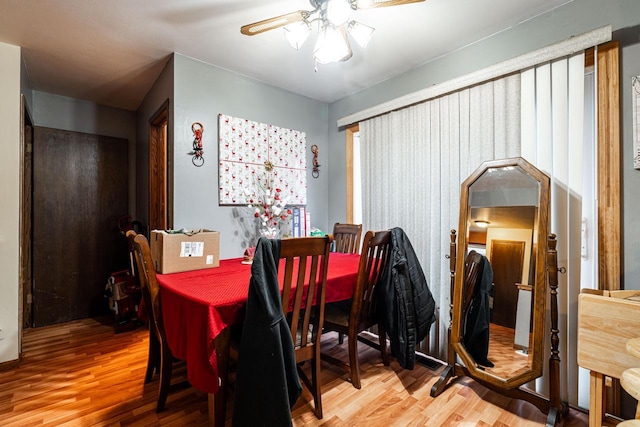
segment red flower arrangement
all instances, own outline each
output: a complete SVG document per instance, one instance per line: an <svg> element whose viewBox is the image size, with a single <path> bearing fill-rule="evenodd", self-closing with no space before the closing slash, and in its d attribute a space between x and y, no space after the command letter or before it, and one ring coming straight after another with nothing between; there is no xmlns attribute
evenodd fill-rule
<svg viewBox="0 0 640 427"><path fill-rule="evenodd" d="M265 237L274 238L279 237L279 225L290 218L292 211L286 207L287 203L287 196L283 193L281 189L274 186L269 173L267 179L262 182L258 179L256 187L253 191L247 188L244 191L248 207L253 210L253 216L260 220L261 232Z"/></svg>

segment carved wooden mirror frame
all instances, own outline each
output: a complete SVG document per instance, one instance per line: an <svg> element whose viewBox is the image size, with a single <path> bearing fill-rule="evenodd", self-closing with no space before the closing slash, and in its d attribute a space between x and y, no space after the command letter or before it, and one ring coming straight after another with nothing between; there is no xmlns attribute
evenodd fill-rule
<svg viewBox="0 0 640 427"><path fill-rule="evenodd" d="M559 364L557 314L557 260L555 235L549 235L550 181L548 176L522 158L511 158L485 162L461 184L459 227L459 240L456 245L456 231L452 230L450 247L451 293L452 297L451 312L451 323L449 327L449 348L448 365L430 392L433 397L439 395L452 377L463 375L471 377L488 388L508 396L529 401L548 415L547 425L555 425L567 411L568 407L560 401L559 382ZM463 340L463 299L465 275L465 263L469 249L469 225L471 209L469 201L469 188L490 170L497 170L506 168L518 169L538 183L537 211L533 231L531 250L535 260L532 288L533 313L532 320L532 336L529 346L532 355L528 368L506 378L500 377L476 362L465 346ZM521 386L543 375L545 339L551 339L551 356L549 362L550 381L548 397L542 396ZM547 307L547 293L550 289L551 330L548 335L545 328L545 315Z"/></svg>

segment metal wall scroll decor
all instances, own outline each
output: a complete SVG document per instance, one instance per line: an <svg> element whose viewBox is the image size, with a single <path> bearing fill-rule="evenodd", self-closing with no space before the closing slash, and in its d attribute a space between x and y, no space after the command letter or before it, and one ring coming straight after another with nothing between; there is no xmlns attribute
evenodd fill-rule
<svg viewBox="0 0 640 427"><path fill-rule="evenodd" d="M197 167L204 165L202 136L204 129L203 125L198 122L194 122L191 127L192 131L194 135L193 147L193 151L188 153L193 156L192 159L192 163Z"/></svg>
<svg viewBox="0 0 640 427"><path fill-rule="evenodd" d="M316 146L315 144L311 146L311 150L313 154L313 160L312 177L314 178L318 178L319 176L319 168L320 166L318 162L318 154L319 150L317 144Z"/></svg>

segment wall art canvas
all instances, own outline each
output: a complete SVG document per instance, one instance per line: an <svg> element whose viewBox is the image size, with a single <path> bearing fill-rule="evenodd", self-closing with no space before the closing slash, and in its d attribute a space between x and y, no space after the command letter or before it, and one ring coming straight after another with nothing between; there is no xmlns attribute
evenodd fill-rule
<svg viewBox="0 0 640 427"><path fill-rule="evenodd" d="M303 132L220 114L219 119L219 205L244 205L256 203L279 189L278 195L289 205L306 205L306 134Z"/></svg>

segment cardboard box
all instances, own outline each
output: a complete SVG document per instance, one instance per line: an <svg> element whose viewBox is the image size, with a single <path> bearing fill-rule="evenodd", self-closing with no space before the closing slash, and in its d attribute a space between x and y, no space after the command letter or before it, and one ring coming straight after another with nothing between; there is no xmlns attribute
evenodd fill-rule
<svg viewBox="0 0 640 427"><path fill-rule="evenodd" d="M219 248L220 236L218 231L204 230L186 230L174 231L152 230L150 244L151 254L154 261L156 272L163 274L218 267L219 263Z"/></svg>

